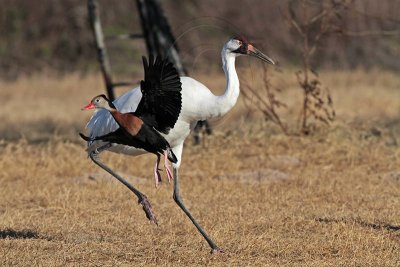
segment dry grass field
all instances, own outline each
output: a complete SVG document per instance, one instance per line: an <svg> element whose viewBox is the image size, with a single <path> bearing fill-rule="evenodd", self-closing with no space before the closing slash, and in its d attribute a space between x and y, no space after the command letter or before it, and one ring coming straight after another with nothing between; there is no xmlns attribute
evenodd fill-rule
<svg viewBox="0 0 400 267"><path fill-rule="evenodd" d="M148 196L159 219L158 227L148 221L133 194L90 161L85 153L85 144L78 139L77 132L83 130L90 113L79 109L103 89L101 77L72 75L61 78L38 76L20 79L12 83L1 82L0 169L0 266L400 266L400 77L395 74L376 71L364 72L323 72L320 77L330 89L334 99L337 115L336 122L327 128L321 127L311 136L285 136L274 126L264 121L255 113L244 110L242 100L227 118L217 121L214 135L206 138L202 145L194 147L188 139L184 152L181 173L183 199L189 208L225 253L210 256L208 246L172 199L172 185L165 183L155 190L152 175L154 156L129 157L108 153L102 154L103 160L141 189ZM275 77L275 81L287 89L280 95L290 107L281 115L289 121L297 118L296 102L301 97L295 86L294 74L285 74L293 78ZM222 73L207 85L213 88L224 88ZM209 75L199 75L199 80L209 80Z"/></svg>

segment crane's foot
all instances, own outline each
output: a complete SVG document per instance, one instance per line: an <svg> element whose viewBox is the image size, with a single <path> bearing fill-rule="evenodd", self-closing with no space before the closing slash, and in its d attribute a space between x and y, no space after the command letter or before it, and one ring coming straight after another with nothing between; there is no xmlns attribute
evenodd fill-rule
<svg viewBox="0 0 400 267"><path fill-rule="evenodd" d="M161 176L159 171L160 171L159 167L160 157L161 156L157 155L157 159L154 169L155 186L157 188L159 184L162 180L161 181Z"/></svg>
<svg viewBox="0 0 400 267"><path fill-rule="evenodd" d="M170 169L169 170L169 166L165 166L168 179L168 181L170 184L173 179L172 173Z"/></svg>
<svg viewBox="0 0 400 267"><path fill-rule="evenodd" d="M212 248L211 252L209 253L214 254L219 254L224 253L224 251L218 247L214 247L216 248Z"/></svg>
<svg viewBox="0 0 400 267"><path fill-rule="evenodd" d="M143 209L146 214L146 216L149 220L153 222L158 226L158 222L156 217L152 209L152 207L149 201L146 196L146 195L143 194L141 199L139 199L138 203L142 205Z"/></svg>

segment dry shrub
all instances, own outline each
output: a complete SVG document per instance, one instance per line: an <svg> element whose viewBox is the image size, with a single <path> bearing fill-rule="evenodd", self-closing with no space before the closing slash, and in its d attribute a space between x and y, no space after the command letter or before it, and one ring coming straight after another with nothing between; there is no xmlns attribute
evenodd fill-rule
<svg viewBox="0 0 400 267"><path fill-rule="evenodd" d="M372 11L372 7L365 2L360 2L353 0L344 0L320 1L302 0L296 1L288 0L282 13L293 37L293 50L301 54L301 70L296 72L298 86L302 91L303 98L301 103L298 124L298 132L304 134L311 134L319 124L329 125L336 117L330 90L323 83L316 71L317 66L321 60L321 54L328 52L327 48L339 41L348 42L350 38L372 36L378 37L387 36L399 36L399 31L385 30L400 22L392 18L390 14L382 13L378 15L373 15L367 12L359 12L360 6L367 10ZM276 101L276 95L280 90L272 90L275 86L269 80L264 78L265 94L250 86L244 86L244 96L253 103L255 108L261 111L267 119L276 124L287 134L287 125L283 124L279 114L275 109L288 104ZM381 27L377 29L374 22L368 27L357 27L356 20L371 20L380 21ZM375 38L377 42L384 38ZM389 8L383 4L379 7ZM354 54L350 57L353 61ZM334 61L338 58L333 57Z"/></svg>
<svg viewBox="0 0 400 267"><path fill-rule="evenodd" d="M303 92L303 97L302 106L299 117L299 132L303 134L310 134L315 127L316 123L321 122L328 125L335 119L335 112L333 106L333 102L328 89L323 87L317 73L313 67L311 61L317 50L321 44L321 40L343 28L343 22L341 14L345 11L347 6L351 1L344 0L338 1L303 1L288 1L286 13L284 15L290 28L298 38L301 45L300 49L302 54L302 70L296 72L298 84ZM264 88L267 90L265 95L258 94L255 89L247 85L244 94L245 98L252 99L254 95L258 100L254 102L256 108L262 111L266 119L270 120L281 128L287 134L287 128L281 121L279 115L275 112L275 108L286 105L276 100L275 96L272 92L273 87L268 79L266 70L264 70Z"/></svg>
<svg viewBox="0 0 400 267"><path fill-rule="evenodd" d="M311 60L316 51L319 47L322 39L336 32L343 27L342 14L347 4L352 1L345 0L325 2L316 2L303 0L301 1L288 1L286 18L291 29L294 30L299 37L302 44L301 48L302 54L302 71L298 71L296 74L299 84L303 91L303 105L300 118L301 122L300 131L304 134L309 134L312 128L309 119L313 118L315 122L321 122L328 124L334 119L335 115L332 100L329 91L324 89L321 85L321 81L311 65ZM315 77L310 77L313 73Z"/></svg>
<svg viewBox="0 0 400 267"><path fill-rule="evenodd" d="M247 108L253 107L260 111L264 116L266 120L270 121L279 126L282 131L287 135L287 128L286 124L282 121L278 113L277 109L288 107L285 103L281 101L277 98L277 94L281 92L281 88L274 86L271 81L270 76L271 75L267 68L263 63L263 85L261 91L254 88L248 81L244 81L242 93L244 97L244 102Z"/></svg>
<svg viewBox="0 0 400 267"><path fill-rule="evenodd" d="M315 76L311 79L301 71L298 71L296 74L300 88L302 88L304 92L303 105L300 120L301 118L301 122L300 131L304 134L310 134L315 127L315 122L320 122L324 123L328 125L334 120L335 116L335 111L333 107L333 101L328 88L323 88L321 82L318 77L318 74L314 73ZM314 118L314 123L310 123L310 118Z"/></svg>

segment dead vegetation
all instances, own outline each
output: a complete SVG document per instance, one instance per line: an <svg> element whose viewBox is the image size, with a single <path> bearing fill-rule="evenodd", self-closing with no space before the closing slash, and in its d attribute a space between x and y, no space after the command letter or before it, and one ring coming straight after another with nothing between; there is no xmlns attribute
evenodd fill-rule
<svg viewBox="0 0 400 267"><path fill-rule="evenodd" d="M283 133L288 134L287 125L284 123L279 115L278 109L283 108L287 108L286 104L280 100L279 100L277 95L282 91L282 89L272 84L270 76L271 76L270 71L271 72L265 64L262 64L263 86L259 89L252 87L252 83L245 81L242 87L242 94L244 97L244 102L248 109L255 109L261 112L266 120L270 121L279 126L283 132Z"/></svg>
<svg viewBox="0 0 400 267"><path fill-rule="evenodd" d="M3 140L0 144L0 250L2 266L205 266L398 266L400 262L400 228L399 200L400 152L398 144L400 133L399 79L396 74L377 72L331 72L321 74L326 84L338 89L331 93L336 103L337 119L330 129L318 129L313 136L287 136L256 114L249 114L245 122L241 119L245 106L242 101L231 114L217 126L215 135L202 146L193 146L188 142L184 152L181 173L183 199L191 210L226 253L219 255L211 256L207 245L172 200L172 186L167 183L155 190L152 176L153 156L144 156L133 158L109 153L102 155L104 160L139 186L151 201L160 223L159 228L150 223L130 192L99 169L87 159L83 145L72 132L43 133L40 144L30 137L36 130L24 132L25 139ZM69 128L61 125L74 125L81 130L90 114L80 112L81 107L102 88L100 77L87 77L71 76L61 80L42 77L21 79L15 83L1 83L0 97L7 100L1 108L9 125L24 125L32 119L39 124L45 118L50 118L59 129ZM299 112L291 102L301 101L296 79L286 79L282 96L290 105L282 111L291 118ZM217 76L210 88L222 88L223 78Z"/></svg>
<svg viewBox="0 0 400 267"><path fill-rule="evenodd" d="M302 92L302 102L296 104L300 105L296 130L286 123L279 109L283 107L288 108L287 102L279 97L285 86L271 82L272 72L263 66L263 80L262 90L255 87L253 82L245 82L243 88L243 94L250 108L260 111L265 118L278 126L286 134L301 134L308 135L314 132L320 124L331 125L336 115L330 90L323 82L317 71L317 67L320 63L321 52L326 50L326 45L335 37L337 42L345 43L346 39L362 36L374 36L377 41L387 34L385 30L364 31L351 29L348 16L355 10L359 3L354 0L322 1L296 0L298 1L287 0L282 7L281 13L286 22L295 44L292 49L301 55L300 64L300 70L295 72L299 88ZM392 20L386 13L374 17L384 23ZM371 17L369 13L360 13L366 19ZM279 68L274 68L278 73L283 71ZM286 76L293 75L286 72Z"/></svg>
<svg viewBox="0 0 400 267"><path fill-rule="evenodd" d="M343 0L315 0L299 1L286 0L276 1L254 0L247 2L236 0L204 0L196 2L184 1L177 5L175 0L163 0L162 4L180 48L180 52L187 67L195 65L205 71L218 66L220 62L215 60L219 55L220 49L214 49L221 46L231 35L241 34L265 46L258 47L284 64L301 64L301 53L295 46L301 45L295 32L289 30L280 10L285 9L289 2L302 3L315 7L344 2ZM87 23L87 1L75 0L65 0L61 2L50 0L42 0L40 6L30 1L20 1L0 0L2 22L0 28L2 35L0 42L0 77L14 79L21 75L51 69L63 73L79 70L98 71L92 35ZM368 68L379 67L396 70L400 68L398 43L400 39L398 11L400 7L400 2L395 0L345 0L349 4L341 15L344 23L348 26L341 36L330 38L316 54L315 61L319 66L356 68L362 66ZM114 1L110 0L99 0L105 36L113 36L123 33L141 33L135 1L129 0ZM108 43L112 67L116 74L123 74L124 80L135 75L137 81L141 76L141 66L131 62L139 61L145 50L144 44L140 42L120 42L115 40ZM201 57L192 57L201 53Z"/></svg>

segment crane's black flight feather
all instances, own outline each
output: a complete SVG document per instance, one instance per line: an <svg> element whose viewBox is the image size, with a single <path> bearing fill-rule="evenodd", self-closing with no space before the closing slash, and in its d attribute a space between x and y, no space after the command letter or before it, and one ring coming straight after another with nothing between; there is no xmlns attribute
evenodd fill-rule
<svg viewBox="0 0 400 267"><path fill-rule="evenodd" d="M136 115L142 118L145 123L153 127L160 132L167 134L171 128L173 128L180 114L182 105L182 98L181 94L182 86L180 79L179 74L172 64L165 59L163 60L158 55L154 62L154 57L150 55L148 63L146 57L143 57L144 76L144 80L141 81L140 87L142 94L142 98L135 112Z"/></svg>

